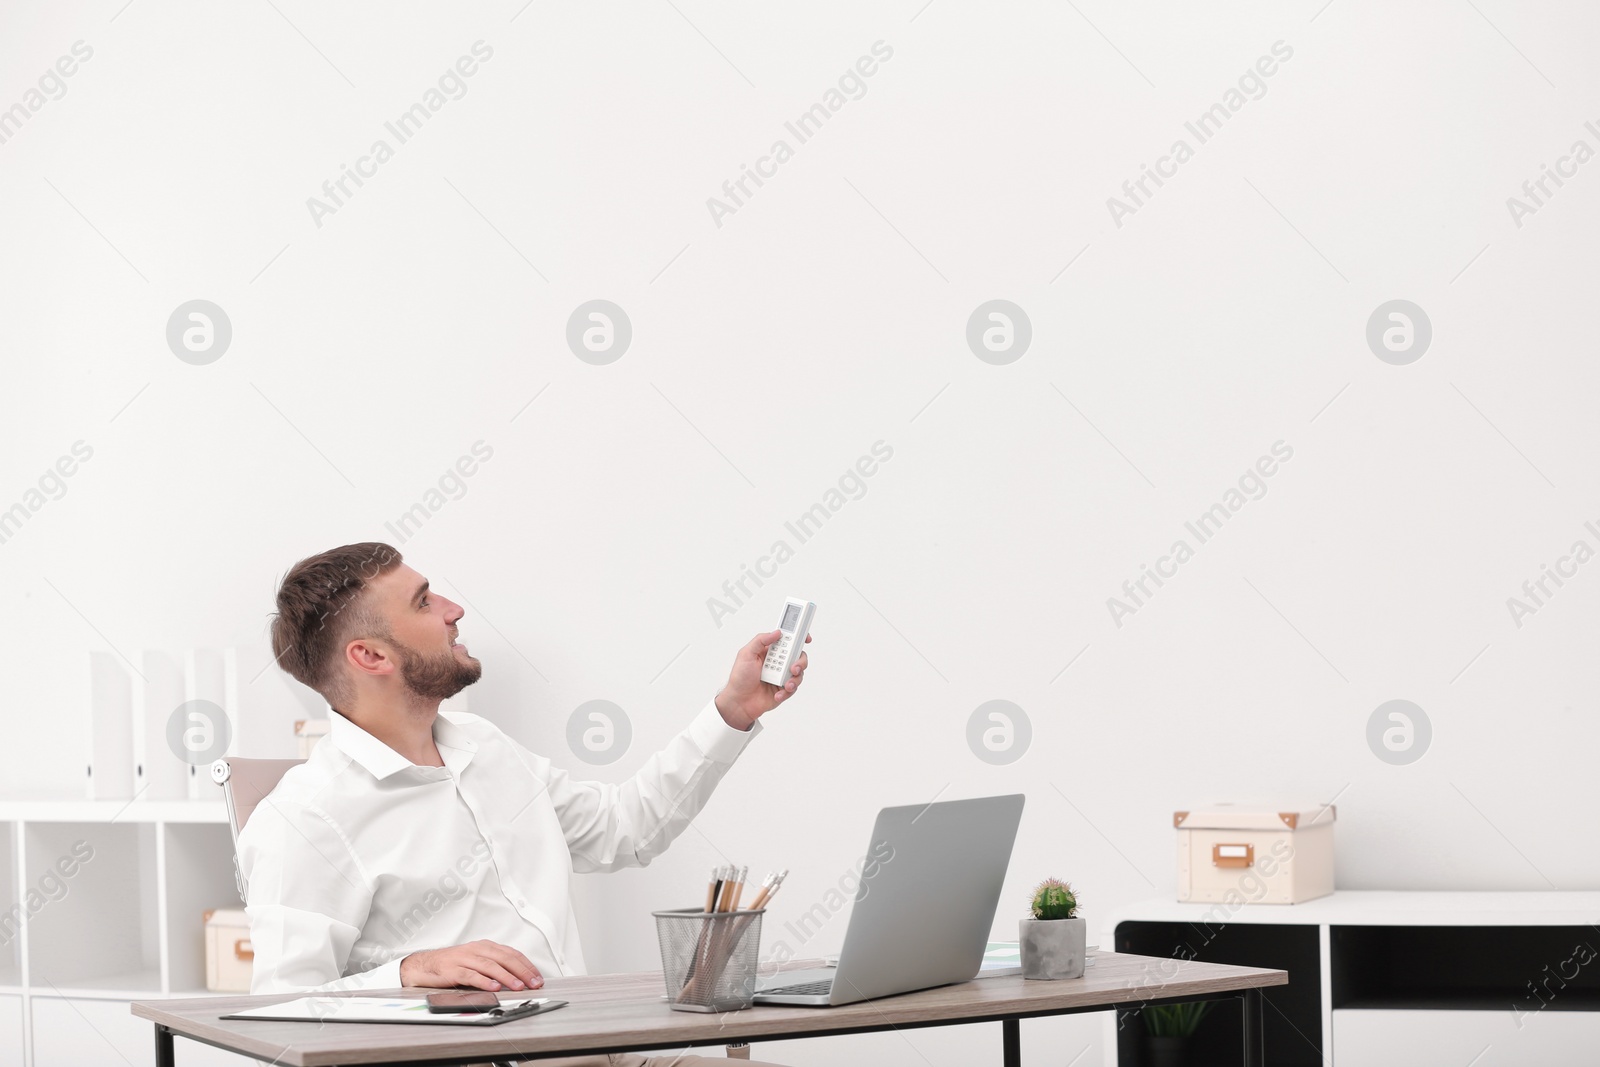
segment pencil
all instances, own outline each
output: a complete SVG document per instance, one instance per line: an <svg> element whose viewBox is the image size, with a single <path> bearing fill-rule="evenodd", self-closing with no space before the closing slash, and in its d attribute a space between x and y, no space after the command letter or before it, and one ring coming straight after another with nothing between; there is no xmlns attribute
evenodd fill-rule
<svg viewBox="0 0 1600 1067"><path fill-rule="evenodd" d="M720 868L713 868L707 890L705 908L705 912L711 912L714 906L718 876Z"/></svg>
<svg viewBox="0 0 1600 1067"><path fill-rule="evenodd" d="M755 897L745 910L756 910L765 899L775 878L775 872L769 871L758 888Z"/></svg>
<svg viewBox="0 0 1600 1067"><path fill-rule="evenodd" d="M687 969L685 979L685 990L692 981L700 962L706 956L711 932L709 922L704 922L698 936L696 948ZM719 865L713 869L711 883L708 887L705 913L711 913L717 909L726 882L724 876L727 872L725 865Z"/></svg>
<svg viewBox="0 0 1600 1067"><path fill-rule="evenodd" d="M788 868L783 870L773 879L771 886L764 886L750 906L752 910L765 906L777 892L789 872Z"/></svg>
<svg viewBox="0 0 1600 1067"><path fill-rule="evenodd" d="M735 878L733 893L727 910L734 911L738 909L739 901L742 895L748 873L748 865L740 866Z"/></svg>
<svg viewBox="0 0 1600 1067"><path fill-rule="evenodd" d="M784 883L789 872L788 869L784 869L778 876L773 886L767 895L765 903L769 903L781 888Z"/></svg>
<svg viewBox="0 0 1600 1067"><path fill-rule="evenodd" d="M727 905L732 896L734 882L733 880L737 870L730 865L725 878L721 885L715 908L716 912L727 912Z"/></svg>
<svg viewBox="0 0 1600 1067"><path fill-rule="evenodd" d="M716 880L713 886L711 905L707 908L708 912L717 910L726 880L727 866L723 865L716 868Z"/></svg>

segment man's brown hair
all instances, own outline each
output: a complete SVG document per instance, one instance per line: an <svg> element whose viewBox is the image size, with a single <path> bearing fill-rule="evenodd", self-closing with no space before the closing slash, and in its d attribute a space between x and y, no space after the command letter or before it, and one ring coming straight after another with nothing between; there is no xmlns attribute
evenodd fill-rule
<svg viewBox="0 0 1600 1067"><path fill-rule="evenodd" d="M379 541L345 545L298 561L285 576L276 595L277 611L270 630L275 661L296 679L323 695L333 706L352 697L336 666L347 642L359 637L390 637L384 619L372 609L363 593L368 582L402 564L401 552Z"/></svg>

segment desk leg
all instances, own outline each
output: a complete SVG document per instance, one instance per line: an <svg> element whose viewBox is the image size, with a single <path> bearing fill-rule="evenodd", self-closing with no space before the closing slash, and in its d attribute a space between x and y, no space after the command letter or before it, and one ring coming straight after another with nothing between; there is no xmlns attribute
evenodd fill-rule
<svg viewBox="0 0 1600 1067"><path fill-rule="evenodd" d="M1020 1067L1020 1020L1016 1018L1007 1018L1002 1020L1003 1049L1003 1067Z"/></svg>
<svg viewBox="0 0 1600 1067"><path fill-rule="evenodd" d="M1264 1060L1263 1033L1262 992L1258 989L1245 990L1242 997L1243 1035L1243 1057L1244 1067L1263 1067Z"/></svg>
<svg viewBox="0 0 1600 1067"><path fill-rule="evenodd" d="M159 1023L155 1025L155 1067L175 1067L174 1042L174 1034L170 1029Z"/></svg>

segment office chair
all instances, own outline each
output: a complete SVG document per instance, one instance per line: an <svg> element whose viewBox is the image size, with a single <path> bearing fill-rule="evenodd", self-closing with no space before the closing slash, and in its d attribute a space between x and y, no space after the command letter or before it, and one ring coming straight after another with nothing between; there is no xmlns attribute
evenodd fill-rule
<svg viewBox="0 0 1600 1067"><path fill-rule="evenodd" d="M302 759L253 759L226 757L215 761L211 768L211 778L222 788L234 847L235 881L242 902L247 902L247 887L238 862L238 848L240 832L257 806L277 785L290 768L306 761Z"/></svg>
<svg viewBox="0 0 1600 1067"><path fill-rule="evenodd" d="M242 902L246 900L247 887L238 862L238 839L239 833L257 806L276 786L289 769L306 761L302 759L253 759L226 757L214 762L211 770L212 780L222 787L235 849L234 861L236 885ZM750 1047L747 1042L726 1045L725 1054L732 1059L749 1059ZM495 1061L494 1067L512 1067L511 1061Z"/></svg>

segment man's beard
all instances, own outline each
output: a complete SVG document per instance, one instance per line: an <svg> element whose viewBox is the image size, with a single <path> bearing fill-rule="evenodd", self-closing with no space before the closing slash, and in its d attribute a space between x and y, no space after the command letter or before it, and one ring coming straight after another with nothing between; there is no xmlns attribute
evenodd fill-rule
<svg viewBox="0 0 1600 1067"><path fill-rule="evenodd" d="M457 657L452 649L447 649L439 656L425 656L396 641L395 645L399 652L401 680L409 691L421 698L442 700L450 698L467 686L476 682L481 678L482 664L470 657Z"/></svg>

